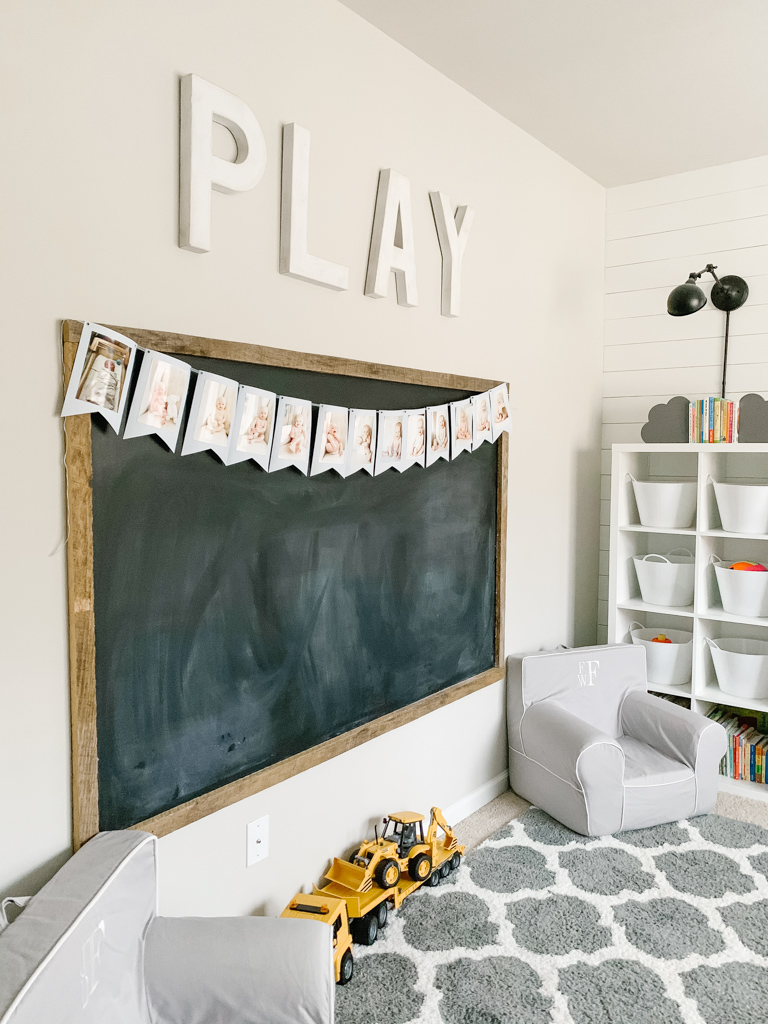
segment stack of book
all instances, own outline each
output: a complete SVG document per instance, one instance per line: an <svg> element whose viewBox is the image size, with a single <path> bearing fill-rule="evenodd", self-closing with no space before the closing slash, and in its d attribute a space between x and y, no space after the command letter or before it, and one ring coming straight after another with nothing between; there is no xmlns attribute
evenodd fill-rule
<svg viewBox="0 0 768 1024"><path fill-rule="evenodd" d="M737 426L735 419L734 402L715 397L711 397L689 402L689 441L693 443L731 443L736 440Z"/></svg>
<svg viewBox="0 0 768 1024"><path fill-rule="evenodd" d="M725 729L728 735L728 750L720 765L720 774L734 779L745 780L766 784L766 774L768 770L768 738L763 730L768 730L768 716L740 716L725 708L713 708L707 716L711 720L719 722Z"/></svg>

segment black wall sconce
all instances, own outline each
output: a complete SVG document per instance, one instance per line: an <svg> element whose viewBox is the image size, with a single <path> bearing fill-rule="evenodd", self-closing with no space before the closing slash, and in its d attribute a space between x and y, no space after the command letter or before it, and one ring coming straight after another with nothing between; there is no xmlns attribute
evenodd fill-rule
<svg viewBox="0 0 768 1024"><path fill-rule="evenodd" d="M684 316L696 312L706 304L706 296L696 282L705 273L710 273L716 281L711 290L712 305L726 313L722 386L721 397L725 399L730 312L739 308L746 302L749 292L748 285L741 277L730 275L719 278L715 275L716 266L709 264L700 272L692 272L685 283L673 289L667 300L667 312L673 316Z"/></svg>

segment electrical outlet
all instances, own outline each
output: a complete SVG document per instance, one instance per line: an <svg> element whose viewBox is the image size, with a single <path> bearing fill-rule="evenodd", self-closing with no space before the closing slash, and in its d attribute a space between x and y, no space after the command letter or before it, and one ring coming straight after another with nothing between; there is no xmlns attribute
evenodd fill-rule
<svg viewBox="0 0 768 1024"><path fill-rule="evenodd" d="M246 830L246 866L249 867L268 857L269 847L269 816L266 815L247 824Z"/></svg>

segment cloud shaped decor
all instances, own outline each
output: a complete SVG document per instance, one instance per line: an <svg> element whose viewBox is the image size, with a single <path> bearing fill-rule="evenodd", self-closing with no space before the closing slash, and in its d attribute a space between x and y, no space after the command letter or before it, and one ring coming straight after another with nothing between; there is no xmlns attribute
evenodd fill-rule
<svg viewBox="0 0 768 1024"><path fill-rule="evenodd" d="M641 439L647 443L687 443L689 439L689 400L682 396L675 396L666 403L653 406L648 415L648 419L641 429Z"/></svg>
<svg viewBox="0 0 768 1024"><path fill-rule="evenodd" d="M738 443L753 443L768 442L768 402L759 395L751 392L740 399L738 415Z"/></svg>

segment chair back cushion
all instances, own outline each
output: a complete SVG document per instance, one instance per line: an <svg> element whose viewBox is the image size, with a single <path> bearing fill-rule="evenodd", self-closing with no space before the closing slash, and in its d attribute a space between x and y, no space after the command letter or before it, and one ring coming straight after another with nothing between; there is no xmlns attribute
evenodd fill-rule
<svg viewBox="0 0 768 1024"><path fill-rule="evenodd" d="M0 1024L150 1024L142 973L144 932L156 912L156 838L144 832L126 830L100 833L81 848L0 935Z"/></svg>
<svg viewBox="0 0 768 1024"><path fill-rule="evenodd" d="M520 750L517 728L526 708L541 701L552 701L611 737L621 736L620 709L625 695L633 689L647 690L645 650L641 645L619 644L541 652L520 656L510 656L507 667L510 744Z"/></svg>

